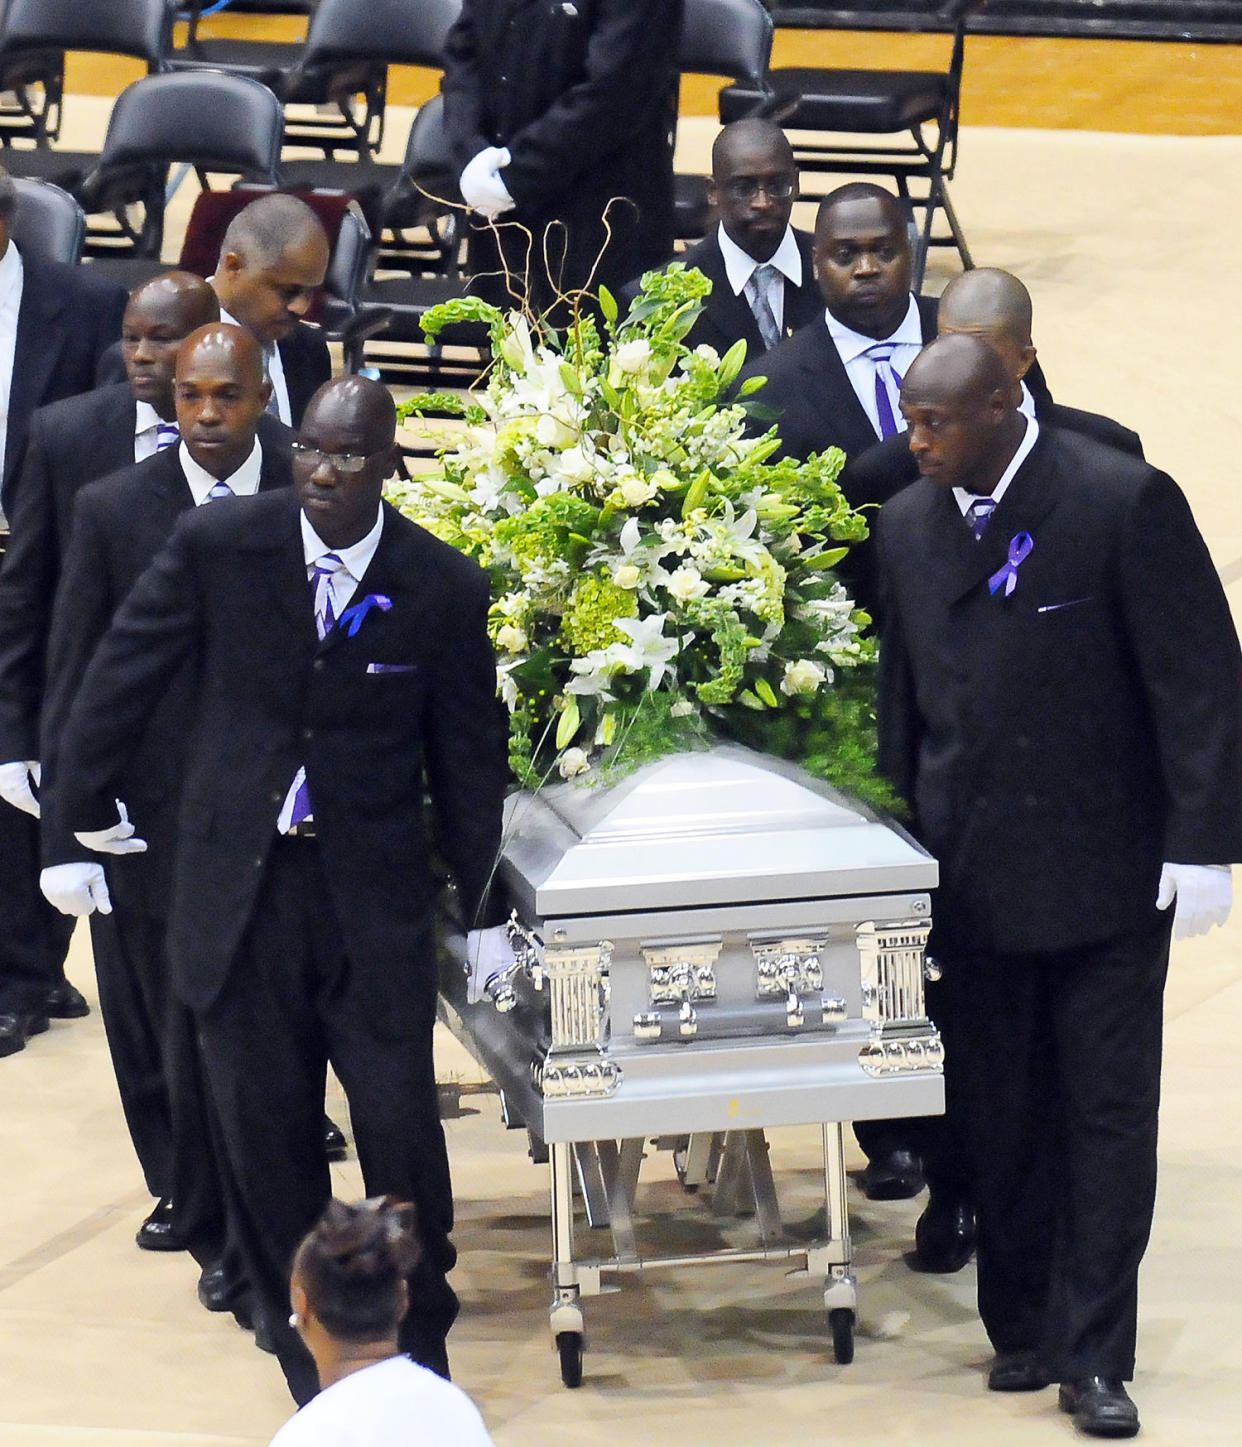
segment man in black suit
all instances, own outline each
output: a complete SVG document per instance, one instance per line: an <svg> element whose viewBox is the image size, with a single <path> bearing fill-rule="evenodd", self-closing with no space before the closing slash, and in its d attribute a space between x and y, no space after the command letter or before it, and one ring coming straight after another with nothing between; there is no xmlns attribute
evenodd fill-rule
<svg viewBox="0 0 1242 1447"><path fill-rule="evenodd" d="M811 237L790 226L791 210L798 197L798 175L790 143L775 123L753 117L724 126L713 144L709 199L720 219L715 232L677 258L689 269L699 269L712 283L712 291L684 342L691 347L708 343L722 355L740 339L746 342L748 356L754 359L823 313L823 303L815 282ZM637 293L637 281L624 290L629 300Z"/></svg>
<svg viewBox="0 0 1242 1447"><path fill-rule="evenodd" d="M537 313L550 309L560 296L604 284L615 294L632 277L666 260L673 245L673 139L677 116L677 54L684 0L464 0L461 15L448 34L443 89L447 135L461 173L461 193L478 218L469 238L468 269L482 295L511 305L504 270Z"/></svg>
<svg viewBox="0 0 1242 1447"><path fill-rule="evenodd" d="M397 1194L417 1204L424 1256L411 1281L401 1349L446 1374L445 1338L458 1305L445 1277L453 1264L451 1192L431 1054L437 982L432 927L436 892L424 795L432 795L438 850L453 871L466 923L495 928L483 899L498 847L507 761L487 619L489 586L478 566L381 503L382 484L395 464L395 409L387 390L365 378L331 382L312 399L295 444L295 494L260 497L189 516L123 604L76 698L62 753L67 818L79 829L99 830L114 814L133 739L182 668L193 668L195 730L185 770L169 942L174 990L195 1013L208 1079L239 1189L247 1258L261 1313L298 1401L317 1389L313 1362L287 1321L290 1258L331 1193L320 1133L325 1067L330 1060L345 1088L367 1192Z"/></svg>
<svg viewBox="0 0 1242 1447"><path fill-rule="evenodd" d="M270 394L257 342L241 328L216 323L192 331L175 355L175 409L181 441L80 490L74 506L74 522L50 630L42 743L45 777L43 822L44 890L51 902L70 914L86 913L95 901L89 887L93 856L75 843L60 806L59 755L63 726L91 656L117 608L185 512L211 501L225 488L236 494L290 485L289 431L264 411ZM92 940L101 1006L122 1105L148 1188L159 1203L138 1234L138 1244L149 1249L189 1248L204 1267L214 1268L224 1252L224 1210L189 1013L171 1004L165 946L176 809L187 735L193 727L188 678L181 678L136 743L134 759L117 786L153 851L117 859L110 874L116 912L91 914ZM188 310L214 310L214 294L195 278L192 284L156 284L156 301L174 287L184 302L155 314L184 320ZM127 361L155 350L136 337L150 308L132 305L127 316ZM227 1285L220 1288L220 1306L231 1305ZM240 1289L238 1268L231 1273L234 1294Z"/></svg>
<svg viewBox="0 0 1242 1447"><path fill-rule="evenodd" d="M127 295L119 285L81 269L60 265L33 254L21 255L11 240L11 227L18 200L12 178L0 167L0 532L17 506L14 483L22 458L32 413L46 403L90 390L101 354L118 336ZM48 910L37 890L38 833L30 815L0 804L0 916L6 923L0 947L0 1058L22 1050L30 1036L47 1029L49 1016L72 1018L87 1013L86 1000L64 980L63 966L71 929ZM6 760L33 754L5 753Z"/></svg>
<svg viewBox="0 0 1242 1447"><path fill-rule="evenodd" d="M948 1108L965 1132L977 1203L979 1312L998 1355L988 1378L992 1390L1032 1390L1059 1380L1061 1405L1088 1434L1131 1436L1139 1416L1123 1386L1134 1370L1138 1272L1154 1209L1163 991L1175 899L1178 934L1197 933L1227 919L1232 895L1227 861L1242 859L1242 656L1224 593L1183 496L1168 476L1092 439L1022 417L1003 361L980 338L941 337L907 371L900 400L922 477L883 508L877 533L882 576L889 593L879 700L881 765L912 807L915 834L940 860L934 947L944 967L938 1022L945 1038Z"/></svg>

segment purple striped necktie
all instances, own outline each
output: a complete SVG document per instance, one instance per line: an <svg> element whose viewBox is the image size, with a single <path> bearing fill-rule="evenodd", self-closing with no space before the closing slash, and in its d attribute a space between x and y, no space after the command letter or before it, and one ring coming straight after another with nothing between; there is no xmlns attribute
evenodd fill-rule
<svg viewBox="0 0 1242 1447"><path fill-rule="evenodd" d="M977 497L970 505L966 514L966 519L972 531L975 540L980 540L986 530L992 514L997 505L996 499L989 497Z"/></svg>
<svg viewBox="0 0 1242 1447"><path fill-rule="evenodd" d="M333 580L344 568L341 558L332 551L323 555L313 564L314 578L314 610L318 636L322 640L337 622L337 616L333 594Z"/></svg>
<svg viewBox="0 0 1242 1447"><path fill-rule="evenodd" d="M205 501L210 502L235 495L230 485L222 481L217 481L210 490Z"/></svg>
<svg viewBox="0 0 1242 1447"><path fill-rule="evenodd" d="M176 424L161 421L156 423L156 449L157 453L180 442L180 433Z"/></svg>
<svg viewBox="0 0 1242 1447"><path fill-rule="evenodd" d="M867 348L865 355L873 362L876 409L881 439L889 437L904 429L899 422L895 404L904 378L893 367L891 359L894 351L893 343L880 343Z"/></svg>

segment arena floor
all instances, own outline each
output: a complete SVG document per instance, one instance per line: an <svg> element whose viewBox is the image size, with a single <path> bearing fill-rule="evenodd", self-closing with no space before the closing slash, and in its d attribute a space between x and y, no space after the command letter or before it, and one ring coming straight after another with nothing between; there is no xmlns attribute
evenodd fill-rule
<svg viewBox="0 0 1242 1447"><path fill-rule="evenodd" d="M730 1265L626 1280L620 1293L589 1302L586 1383L574 1394L562 1389L548 1335L546 1173L527 1160L524 1136L503 1131L496 1096L447 1037L440 1054L440 1080L463 1085L459 1111L447 1124L458 1198L461 1316L450 1343L455 1377L478 1401L499 1446L710 1447L832 1440L897 1447L1015 1447L1069 1440L1074 1431L1049 1392L1006 1398L982 1389L988 1348L973 1309L973 1270L949 1279L912 1275L902 1262L920 1203L852 1203L862 1320L856 1362L842 1369L830 1357L818 1286L772 1268ZM1242 139L968 127L954 197L978 262L1011 267L1032 287L1042 363L1058 399L1112 414L1141 431L1149 456L1185 486L1238 612L1242 599L1242 508L1238 505L1238 388L1228 337L1242 308L1234 241ZM0 1069L0 1447L262 1447L291 1409L277 1368L240 1330L197 1306L190 1260L137 1252L132 1236L149 1205L126 1140L98 1014L54 1027ZM1147 1443L1221 1447L1239 1441L1242 1248L1237 1203L1242 1191L1242 1067L1235 1024L1242 1015L1242 909L1229 928L1176 949L1169 985L1160 1207L1144 1271L1136 1395ZM803 1129L776 1134L772 1154L788 1223L813 1230L817 1133ZM664 1157L652 1157L648 1210L662 1239L703 1241L718 1230L680 1195ZM705 120L683 125L683 164L701 163L713 129ZM106 115L106 102L74 96L70 114L85 139ZM94 999L86 931L78 932L70 976ZM361 1194L355 1164L333 1168L339 1195ZM936 290L952 271L943 259L929 279ZM1160 557L1151 558L1152 588L1163 586ZM344 1121L345 1103L335 1090L329 1106Z"/></svg>

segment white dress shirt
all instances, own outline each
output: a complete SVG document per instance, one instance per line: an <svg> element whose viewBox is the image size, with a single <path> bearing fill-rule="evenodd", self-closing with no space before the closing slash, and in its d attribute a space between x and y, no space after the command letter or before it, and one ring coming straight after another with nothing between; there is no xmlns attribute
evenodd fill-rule
<svg viewBox="0 0 1242 1447"><path fill-rule="evenodd" d="M15 360L18 322L23 291L23 265L17 247L11 242L0 261L0 476L3 472L7 446L8 414Z"/></svg>
<svg viewBox="0 0 1242 1447"><path fill-rule="evenodd" d="M1036 419L1035 400L1026 383L1023 380L1020 384L1020 398L1018 410L1033 423Z"/></svg>
<svg viewBox="0 0 1242 1447"><path fill-rule="evenodd" d="M283 368L283 364L278 345L273 343L262 346L266 376L271 383L280 421L288 426L292 426L292 416L287 383ZM222 323L246 328L221 306L220 319ZM215 278L208 278L209 282Z"/></svg>
<svg viewBox="0 0 1242 1447"><path fill-rule="evenodd" d="M165 421L151 404L142 400L137 400L134 441L134 463L144 461L158 452L158 429Z"/></svg>
<svg viewBox="0 0 1242 1447"><path fill-rule="evenodd" d="M878 438L881 432L875 397L875 364L866 354L869 349L882 343L893 346L891 366L903 378L909 366L923 348L922 322L915 298L911 295L905 317L891 335L885 338L868 337L854 331L841 322L829 311L825 312L826 323L850 382ZM894 406L894 418L899 431L906 430L906 424L898 408Z"/></svg>
<svg viewBox="0 0 1242 1447"><path fill-rule="evenodd" d="M761 263L740 248L727 234L722 223L718 226L717 237L730 287L736 296L742 294L756 267L765 264L775 267L782 277L782 285L772 287L767 295L778 330L784 335L784 279L796 286L801 286L803 278L802 258L792 227L787 225L784 235L777 249L767 263Z"/></svg>
<svg viewBox="0 0 1242 1447"><path fill-rule="evenodd" d="M252 495L258 492L262 460L261 443L256 439L251 452L235 472L223 480L236 496ZM194 498L195 505L200 506L208 501L211 491L220 481L195 462L184 441L179 444L178 451L183 472Z"/></svg>
<svg viewBox="0 0 1242 1447"><path fill-rule="evenodd" d="M1038 422L1033 417L1027 419L1026 431L1011 461L992 492L989 496L998 504L1019 469L1035 445L1040 430ZM981 495L972 493L960 487L954 486L952 492L965 519L969 509Z"/></svg>
<svg viewBox="0 0 1242 1447"><path fill-rule="evenodd" d="M304 511L299 514L308 582L313 582L315 566L327 553L333 553L340 559L342 567L329 582L332 598L332 614L339 619L343 610L348 606L375 554L383 529L383 510L381 505L374 527L358 542L345 548L331 548L315 532ZM305 767L301 766L298 770L287 792L276 823L278 833L286 834L291 826L295 797L306 778Z"/></svg>

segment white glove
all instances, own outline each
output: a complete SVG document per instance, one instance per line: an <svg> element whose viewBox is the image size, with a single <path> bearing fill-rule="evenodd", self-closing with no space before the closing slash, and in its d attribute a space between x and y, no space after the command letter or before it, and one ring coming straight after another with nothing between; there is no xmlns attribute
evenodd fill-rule
<svg viewBox="0 0 1242 1447"><path fill-rule="evenodd" d="M1156 904L1158 909L1166 910L1176 901L1173 933L1175 938L1182 939L1206 933L1216 926L1223 926L1229 918L1232 905L1232 876L1230 866L1202 866L1172 863L1165 863L1162 868Z"/></svg>
<svg viewBox="0 0 1242 1447"><path fill-rule="evenodd" d="M129 819L126 807L121 800L116 800L120 822L104 830L75 832L75 838L85 847L93 851L116 855L143 852L149 847L144 839L134 837L135 829Z"/></svg>
<svg viewBox="0 0 1242 1447"><path fill-rule="evenodd" d="M112 909L103 869L100 864L85 862L71 862L43 868L40 877L40 888L45 898L61 913L74 916L88 915L97 910L102 914L110 914Z"/></svg>
<svg viewBox="0 0 1242 1447"><path fill-rule="evenodd" d="M463 170L459 179L459 189L467 205L491 220L514 207L515 203L499 174L500 169L510 164L511 156L507 148L487 147L472 158Z"/></svg>
<svg viewBox="0 0 1242 1447"><path fill-rule="evenodd" d="M484 987L492 977L504 971L514 964L515 956L509 936L507 924L472 931L467 935L467 954L466 967L468 971L467 1004L477 1004L485 998Z"/></svg>
<svg viewBox="0 0 1242 1447"><path fill-rule="evenodd" d="M18 761L0 764L0 797L14 807L38 819L40 815L40 806L31 786L37 787L41 779L41 767L38 761Z"/></svg>

